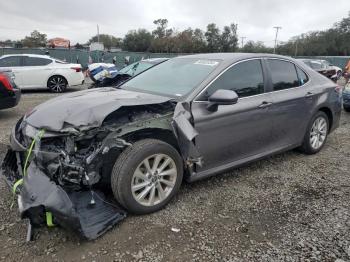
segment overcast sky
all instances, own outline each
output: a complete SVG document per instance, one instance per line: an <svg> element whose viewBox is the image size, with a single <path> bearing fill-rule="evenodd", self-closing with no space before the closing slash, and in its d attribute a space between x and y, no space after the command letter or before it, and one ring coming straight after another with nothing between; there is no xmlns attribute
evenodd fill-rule
<svg viewBox="0 0 350 262"><path fill-rule="evenodd" d="M324 0L197 0L96 0L92 1L86 0L61 0L57 1L45 0L0 0L0 40L13 39L21 39L35 29L47 34L48 38L57 37L69 38L73 43L79 42L84 44L92 35L96 34L96 24L100 25L100 33L111 34L122 38L128 30L140 28L154 29L153 20L166 17L169 21L169 27L181 30L191 27L205 29L208 23L216 23L220 28L233 22L238 24L238 37L245 36L246 40L263 41L267 45L273 45L274 33L273 25L283 27L279 34L279 40L285 41L293 36L313 30L320 30L327 29L347 15L350 10L350 0L338 0L334 1Z"/></svg>

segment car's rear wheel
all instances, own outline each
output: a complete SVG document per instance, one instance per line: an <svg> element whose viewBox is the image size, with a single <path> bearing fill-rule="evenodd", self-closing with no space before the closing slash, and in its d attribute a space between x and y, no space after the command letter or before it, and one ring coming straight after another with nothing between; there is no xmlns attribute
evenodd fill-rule
<svg viewBox="0 0 350 262"><path fill-rule="evenodd" d="M118 158L114 166L111 176L111 184L113 193L117 201L130 212L136 214L144 214L154 212L161 209L170 201L180 188L183 175L183 165L181 157L175 148L168 144L162 141L154 139L145 139L134 143L133 145L125 149Z"/></svg>
<svg viewBox="0 0 350 262"><path fill-rule="evenodd" d="M344 110L348 112L350 112L350 106L347 106L343 105Z"/></svg>
<svg viewBox="0 0 350 262"><path fill-rule="evenodd" d="M68 83L66 79L63 76L57 75L50 77L48 81L47 86L50 90L51 91L56 93L60 93L65 91L68 85Z"/></svg>
<svg viewBox="0 0 350 262"><path fill-rule="evenodd" d="M320 111L313 116L313 117L308 127L308 129L305 135L302 147L301 146L302 151L306 153L307 154L314 154L320 151L326 142L329 130L329 121L328 117L324 112Z"/></svg>

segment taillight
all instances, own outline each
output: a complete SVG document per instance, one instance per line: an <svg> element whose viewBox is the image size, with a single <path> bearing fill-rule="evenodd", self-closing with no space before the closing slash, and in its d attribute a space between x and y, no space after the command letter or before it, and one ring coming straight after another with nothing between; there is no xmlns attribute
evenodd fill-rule
<svg viewBox="0 0 350 262"><path fill-rule="evenodd" d="M80 67L71 67L71 69L75 70L77 72L81 72L82 68Z"/></svg>
<svg viewBox="0 0 350 262"><path fill-rule="evenodd" d="M8 91L14 91L13 88L13 87L9 80L7 76L5 75L0 74L0 81Z"/></svg>

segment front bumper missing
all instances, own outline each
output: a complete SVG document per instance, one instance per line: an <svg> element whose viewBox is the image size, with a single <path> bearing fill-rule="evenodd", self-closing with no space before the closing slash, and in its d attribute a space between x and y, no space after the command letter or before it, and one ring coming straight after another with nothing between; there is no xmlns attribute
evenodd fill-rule
<svg viewBox="0 0 350 262"><path fill-rule="evenodd" d="M29 219L31 225L36 227L41 226L47 223L46 214L52 214L53 219L52 223L56 224L73 231L85 238L91 240L100 236L126 217L126 212L116 205L100 191L66 191L60 186L55 183L37 167L33 160L27 170L26 176L23 177L23 183L18 191L18 205L21 217ZM15 152L9 149L2 165L1 174L11 189L12 189L15 182L19 177L16 154Z"/></svg>

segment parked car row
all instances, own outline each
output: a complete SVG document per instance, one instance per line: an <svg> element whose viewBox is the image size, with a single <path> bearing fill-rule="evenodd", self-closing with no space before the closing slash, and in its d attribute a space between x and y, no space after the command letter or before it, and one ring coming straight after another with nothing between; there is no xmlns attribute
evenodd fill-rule
<svg viewBox="0 0 350 262"><path fill-rule="evenodd" d="M148 69L161 63L168 60L168 58L154 58L150 59L145 59L131 64L125 67L118 71L114 64L96 63L89 65L88 73L94 84L91 86L94 87L117 86L129 79L143 72Z"/></svg>

